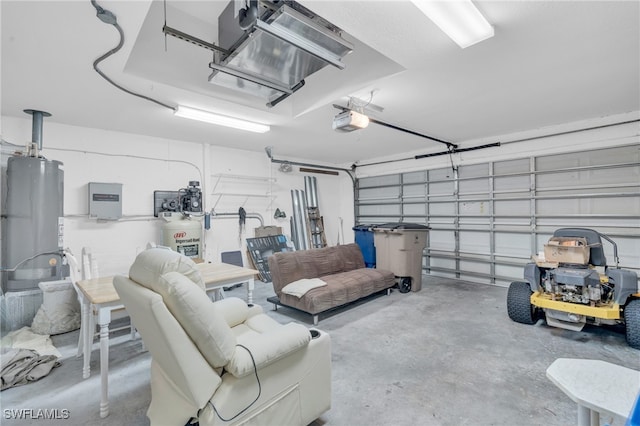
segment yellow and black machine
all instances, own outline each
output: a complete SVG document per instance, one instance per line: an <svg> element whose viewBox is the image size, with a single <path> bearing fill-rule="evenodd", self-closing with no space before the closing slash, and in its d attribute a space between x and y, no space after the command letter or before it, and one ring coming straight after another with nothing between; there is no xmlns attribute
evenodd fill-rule
<svg viewBox="0 0 640 426"><path fill-rule="evenodd" d="M507 309L509 317L514 321L526 324L533 324L543 315L548 325L576 331L582 330L585 324L606 325L624 324L627 342L632 348L640 349L640 294L636 272L619 268L617 245L611 238L592 229L580 228L563 228L556 230L544 248L544 256L533 256L534 261L525 266L523 282L512 282L509 288L507 298ZM616 267L608 267L602 243L603 239L612 244Z"/></svg>

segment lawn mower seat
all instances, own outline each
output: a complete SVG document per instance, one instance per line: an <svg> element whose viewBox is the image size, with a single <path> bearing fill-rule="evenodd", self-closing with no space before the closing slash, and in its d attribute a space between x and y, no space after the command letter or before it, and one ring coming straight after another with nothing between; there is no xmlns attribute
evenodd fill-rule
<svg viewBox="0 0 640 426"><path fill-rule="evenodd" d="M606 267L606 260L600 235L598 232L591 229L581 228L562 228L555 231L553 235L555 237L578 237L585 238L590 246L590 258L589 263L595 266L599 266Z"/></svg>

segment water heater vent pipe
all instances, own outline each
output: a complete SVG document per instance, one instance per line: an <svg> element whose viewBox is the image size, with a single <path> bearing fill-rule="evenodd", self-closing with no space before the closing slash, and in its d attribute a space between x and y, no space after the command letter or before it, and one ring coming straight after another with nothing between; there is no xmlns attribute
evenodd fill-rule
<svg viewBox="0 0 640 426"><path fill-rule="evenodd" d="M32 143L37 145L38 151L42 151L42 144L43 122L43 117L49 117L52 115L49 113L44 111L29 109L25 109L24 112L33 116L32 123Z"/></svg>

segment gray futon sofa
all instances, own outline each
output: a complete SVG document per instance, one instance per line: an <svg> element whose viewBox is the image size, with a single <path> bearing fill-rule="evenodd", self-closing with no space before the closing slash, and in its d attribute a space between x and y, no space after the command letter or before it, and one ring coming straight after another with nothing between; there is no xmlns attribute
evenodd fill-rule
<svg viewBox="0 0 640 426"><path fill-rule="evenodd" d="M366 268L360 247L356 244L347 244L331 247L291 252L276 253L268 259L274 289L278 299L277 304L297 309L313 315L314 324L318 323L318 314L349 303L389 288L395 284L395 278L393 272L385 270ZM292 283L308 282L318 278L327 284L309 290L300 297L283 292L283 288Z"/></svg>

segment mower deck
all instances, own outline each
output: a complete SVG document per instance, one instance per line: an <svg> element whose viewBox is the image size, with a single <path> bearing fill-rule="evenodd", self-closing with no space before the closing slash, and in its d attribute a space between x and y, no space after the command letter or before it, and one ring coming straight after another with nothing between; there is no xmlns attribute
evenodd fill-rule
<svg viewBox="0 0 640 426"><path fill-rule="evenodd" d="M531 304L538 307L573 313L590 317L605 319L621 319L621 314L620 305L612 303L610 305L600 306L592 306L553 300L550 295L536 291L530 296Z"/></svg>

